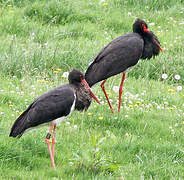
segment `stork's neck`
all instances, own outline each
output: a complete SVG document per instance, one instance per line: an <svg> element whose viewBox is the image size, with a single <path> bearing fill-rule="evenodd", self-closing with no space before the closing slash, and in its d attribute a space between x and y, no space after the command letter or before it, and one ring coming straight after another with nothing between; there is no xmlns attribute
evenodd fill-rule
<svg viewBox="0 0 184 180"><path fill-rule="evenodd" d="M75 86L76 101L75 105L75 109L76 109L80 111L87 110L91 103L92 99L92 98L89 91L88 90L83 84L80 84L80 86Z"/></svg>
<svg viewBox="0 0 184 180"><path fill-rule="evenodd" d="M159 43L159 41L158 41L156 36L151 32L149 32L151 33L144 36L142 36L142 37L144 41L144 45L143 52L141 58L144 59L149 59L153 57L158 55L160 51L160 46L158 46ZM156 41L157 39L158 43L155 43L155 39Z"/></svg>

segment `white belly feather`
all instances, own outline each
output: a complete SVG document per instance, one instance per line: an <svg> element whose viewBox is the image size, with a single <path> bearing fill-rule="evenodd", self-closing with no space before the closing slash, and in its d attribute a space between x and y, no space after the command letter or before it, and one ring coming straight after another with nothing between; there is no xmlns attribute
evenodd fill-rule
<svg viewBox="0 0 184 180"><path fill-rule="evenodd" d="M64 121L65 121L65 120L73 111L75 107L76 96L74 93L74 97L75 95L74 101L71 107L70 113L66 116L61 117L54 120L52 122L57 125Z"/></svg>

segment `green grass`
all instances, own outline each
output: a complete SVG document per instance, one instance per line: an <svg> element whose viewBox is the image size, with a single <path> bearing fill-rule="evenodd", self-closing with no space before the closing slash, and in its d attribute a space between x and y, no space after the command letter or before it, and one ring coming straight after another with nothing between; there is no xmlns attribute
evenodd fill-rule
<svg viewBox="0 0 184 180"><path fill-rule="evenodd" d="M183 62L184 53L183 46L184 37L183 32L184 23L183 18L184 11L183 0L176 1L172 0L154 1L144 0L110 0L103 2L95 0L86 1L82 0L73 1L63 0L42 1L38 0L0 0L0 79L1 83L0 88L0 179L54 179L147 179L184 179L184 148L183 144L184 112L184 90L177 91L177 87L184 85ZM145 19L150 28L158 37L164 50L158 57L149 61L140 61L128 74L124 85L122 109L120 114L117 113L118 100L118 94L113 91L113 87L120 84L120 75L110 78L105 85L116 113L111 113L99 86L95 86L93 90L104 104L100 106L94 101L87 112L75 112L67 119L67 123L64 123L57 127L56 162L56 171L51 168L48 150L44 141L49 127L44 127L27 133L19 139L13 139L8 137L12 125L15 120L37 96L61 84L67 83L67 79L62 77L63 72L69 71L74 67L85 71L89 63L104 45L123 33L132 32L132 24L137 17ZM161 79L164 72L169 76L166 80ZM177 74L181 77L180 81L173 78ZM61 67L61 71L56 70Z"/></svg>

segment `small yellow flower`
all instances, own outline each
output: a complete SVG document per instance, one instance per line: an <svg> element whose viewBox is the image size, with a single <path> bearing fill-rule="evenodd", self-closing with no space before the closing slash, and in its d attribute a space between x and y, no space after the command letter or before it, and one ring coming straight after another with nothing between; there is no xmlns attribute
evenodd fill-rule
<svg viewBox="0 0 184 180"><path fill-rule="evenodd" d="M133 105L131 104L128 105L129 108L133 108Z"/></svg>
<svg viewBox="0 0 184 180"><path fill-rule="evenodd" d="M103 120L103 116L101 116L97 118L100 120Z"/></svg>
<svg viewBox="0 0 184 180"><path fill-rule="evenodd" d="M108 95L112 94L110 92L106 92L107 96Z"/></svg>
<svg viewBox="0 0 184 180"><path fill-rule="evenodd" d="M150 104L149 107L150 108L154 107Z"/></svg>
<svg viewBox="0 0 184 180"><path fill-rule="evenodd" d="M8 4L8 7L12 7L12 5L10 4Z"/></svg>
<svg viewBox="0 0 184 180"><path fill-rule="evenodd" d="M9 107L13 107L13 104L9 104Z"/></svg>
<svg viewBox="0 0 184 180"><path fill-rule="evenodd" d="M39 79L38 78L37 82L40 83L43 81Z"/></svg>
<svg viewBox="0 0 184 180"><path fill-rule="evenodd" d="M182 122L183 124L184 126L184 121Z"/></svg>
<svg viewBox="0 0 184 180"><path fill-rule="evenodd" d="M169 92L175 92L175 90L173 89L168 89Z"/></svg>
<svg viewBox="0 0 184 180"><path fill-rule="evenodd" d="M138 104L135 104L134 107L138 107Z"/></svg>
<svg viewBox="0 0 184 180"><path fill-rule="evenodd" d="M18 114L20 115L24 112L20 112Z"/></svg>
<svg viewBox="0 0 184 180"><path fill-rule="evenodd" d="M104 1L103 6L107 6L108 4L109 3L105 2Z"/></svg>
<svg viewBox="0 0 184 180"><path fill-rule="evenodd" d="M56 74L60 71L55 70L52 72Z"/></svg>
<svg viewBox="0 0 184 180"><path fill-rule="evenodd" d="M55 82L50 82L50 85L53 85L54 83Z"/></svg>
<svg viewBox="0 0 184 180"><path fill-rule="evenodd" d="M173 107L169 107L170 110L174 110L174 108Z"/></svg>
<svg viewBox="0 0 184 180"><path fill-rule="evenodd" d="M89 112L88 115L89 116L91 116L93 114Z"/></svg>
<svg viewBox="0 0 184 180"><path fill-rule="evenodd" d="M136 101L136 104L139 105L142 103L140 101Z"/></svg>
<svg viewBox="0 0 184 180"><path fill-rule="evenodd" d="M61 70L61 68L57 68L56 71L60 72Z"/></svg>
<svg viewBox="0 0 184 180"><path fill-rule="evenodd" d="M44 83L49 82L43 79L38 79L37 82L39 83L43 83L46 82Z"/></svg>

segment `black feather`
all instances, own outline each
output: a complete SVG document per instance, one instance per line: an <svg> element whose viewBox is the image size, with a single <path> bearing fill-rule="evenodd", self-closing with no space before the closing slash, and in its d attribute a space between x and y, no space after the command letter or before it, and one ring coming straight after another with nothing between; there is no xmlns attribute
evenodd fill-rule
<svg viewBox="0 0 184 180"><path fill-rule="evenodd" d="M118 37L110 42L109 44L102 49L94 59L94 60L90 65L86 71L85 76L85 78L88 83L90 87L97 83L110 77L120 73L123 72L130 67L135 65L138 63L139 59L149 59L153 56L154 56L158 55L160 50L158 45L160 45L158 39L153 32L146 32L143 27L147 28L147 24L143 20L139 19L137 19L133 25L133 33L126 34Z"/></svg>
<svg viewBox="0 0 184 180"><path fill-rule="evenodd" d="M24 113L19 116L13 125L12 130L11 128L10 136L16 137L17 136L21 134L27 129L38 126L39 125L50 122L60 117L66 116L69 115L72 104L73 106L74 98L74 91L71 85L62 85L44 94L39 97L28 107Z"/></svg>
<svg viewBox="0 0 184 180"><path fill-rule="evenodd" d="M72 104L75 109L80 110L85 110L89 107L92 98L89 91L88 90L84 85L81 80L84 79L84 75L78 70L74 69L69 75L69 83L71 84L62 85L51 90L35 99L29 106L17 119L14 123L11 129L10 135L9 136L15 137L19 137L27 130L46 123L52 122L52 121L61 117L65 117L69 115L71 112Z"/></svg>

